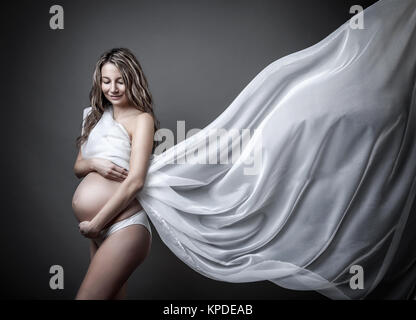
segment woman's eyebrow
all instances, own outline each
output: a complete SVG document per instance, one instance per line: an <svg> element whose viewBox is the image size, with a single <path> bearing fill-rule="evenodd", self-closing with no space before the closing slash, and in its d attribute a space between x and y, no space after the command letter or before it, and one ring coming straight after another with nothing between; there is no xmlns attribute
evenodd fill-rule
<svg viewBox="0 0 416 320"><path fill-rule="evenodd" d="M110 78L106 76L102 76L102 78L105 78L110 79ZM122 79L121 75L120 77L116 78L117 79L115 80Z"/></svg>

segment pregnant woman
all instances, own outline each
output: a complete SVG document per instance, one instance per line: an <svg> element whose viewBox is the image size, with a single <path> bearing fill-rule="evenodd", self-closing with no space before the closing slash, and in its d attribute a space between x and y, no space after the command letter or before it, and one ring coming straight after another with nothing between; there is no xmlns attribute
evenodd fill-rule
<svg viewBox="0 0 416 320"><path fill-rule="evenodd" d="M348 21L316 45L275 61L262 70L218 117L201 130L150 159L156 126L146 81L136 60L125 50L110 51L98 62L91 94L91 107L84 110L85 120L80 143L84 142L75 167L77 176L86 176L74 195L73 207L79 220L81 233L91 239L91 264L77 295L77 299L120 298L124 296L123 286L129 276L148 254L151 236L147 216L162 240L175 255L196 272L215 280L236 283L268 280L286 289L316 291L332 299L365 299L374 294L390 298L412 298L416 289L416 72L416 0L381 0L364 11L365 29L352 28Z"/></svg>
<svg viewBox="0 0 416 320"><path fill-rule="evenodd" d="M150 159L155 146L153 142L154 133L158 125L152 109L152 99L144 74L138 61L128 49L118 48L104 53L97 62L93 78L93 86L90 93L91 107L85 108L81 136L77 138L77 145L80 149L73 169L77 177L84 177L73 195L72 206L76 217L80 223L79 227L81 234L90 239L90 251L91 261L86 275L76 295L76 299L123 299L126 295L127 279L149 254L151 243L151 229L146 213L136 198L136 194L140 191L144 184ZM120 152L124 153L125 157L117 157ZM126 161L130 156L130 162Z"/></svg>

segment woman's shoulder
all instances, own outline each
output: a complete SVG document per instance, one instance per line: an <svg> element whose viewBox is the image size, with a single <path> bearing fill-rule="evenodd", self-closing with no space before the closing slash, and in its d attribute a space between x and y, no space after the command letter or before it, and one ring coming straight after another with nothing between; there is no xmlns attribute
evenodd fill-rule
<svg viewBox="0 0 416 320"><path fill-rule="evenodd" d="M136 124L138 123L149 122L153 122L153 117L151 113L135 109L137 110L130 116L130 120L134 123Z"/></svg>
<svg viewBox="0 0 416 320"><path fill-rule="evenodd" d="M151 113L147 112L145 112L141 111L137 116L137 117L141 117L143 119L148 119L143 121L152 120L153 122L153 115Z"/></svg>
<svg viewBox="0 0 416 320"><path fill-rule="evenodd" d="M134 116L134 123L135 127L139 126L153 129L154 127L154 119L152 114L148 112L143 112L142 110L142 112Z"/></svg>

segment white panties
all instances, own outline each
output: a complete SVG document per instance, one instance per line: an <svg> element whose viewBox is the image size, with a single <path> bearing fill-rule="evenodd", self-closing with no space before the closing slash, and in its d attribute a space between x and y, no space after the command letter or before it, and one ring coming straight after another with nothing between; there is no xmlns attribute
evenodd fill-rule
<svg viewBox="0 0 416 320"><path fill-rule="evenodd" d="M136 224L140 224L146 227L146 228L149 232L151 237L152 237L152 233L150 224L144 208L133 215L127 218L117 222L113 224L109 227L104 229L100 232L100 236L96 238L94 238L94 240L97 245L101 245L102 242L111 234L117 231L130 225Z"/></svg>

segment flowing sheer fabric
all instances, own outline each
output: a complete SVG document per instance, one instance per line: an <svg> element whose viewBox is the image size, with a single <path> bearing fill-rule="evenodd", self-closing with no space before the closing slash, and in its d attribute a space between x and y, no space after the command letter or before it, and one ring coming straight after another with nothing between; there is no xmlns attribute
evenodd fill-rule
<svg viewBox="0 0 416 320"><path fill-rule="evenodd" d="M348 21L319 43L271 63L250 82L224 112L204 129L152 159L144 187L137 196L162 240L176 256L194 270L211 279L228 282L248 282L268 280L282 287L297 290L315 290L332 299L361 299L367 297L386 276L398 270L409 275L407 293L415 282L414 269L416 253L414 229L416 213L413 208L416 192L416 95L415 78L416 48L416 0L381 0L364 11L364 29L352 29ZM241 138L241 151L238 157L229 163L207 164L207 158L224 155L238 154L238 143L231 140L231 136ZM212 148L200 148L218 133L217 129L225 129L229 143L222 143ZM354 266L362 267L364 289L351 289L352 277L358 274ZM129 157L128 150L119 150L119 157ZM250 136L244 140L243 129L250 129ZM397 260L399 250L406 252Z"/></svg>

